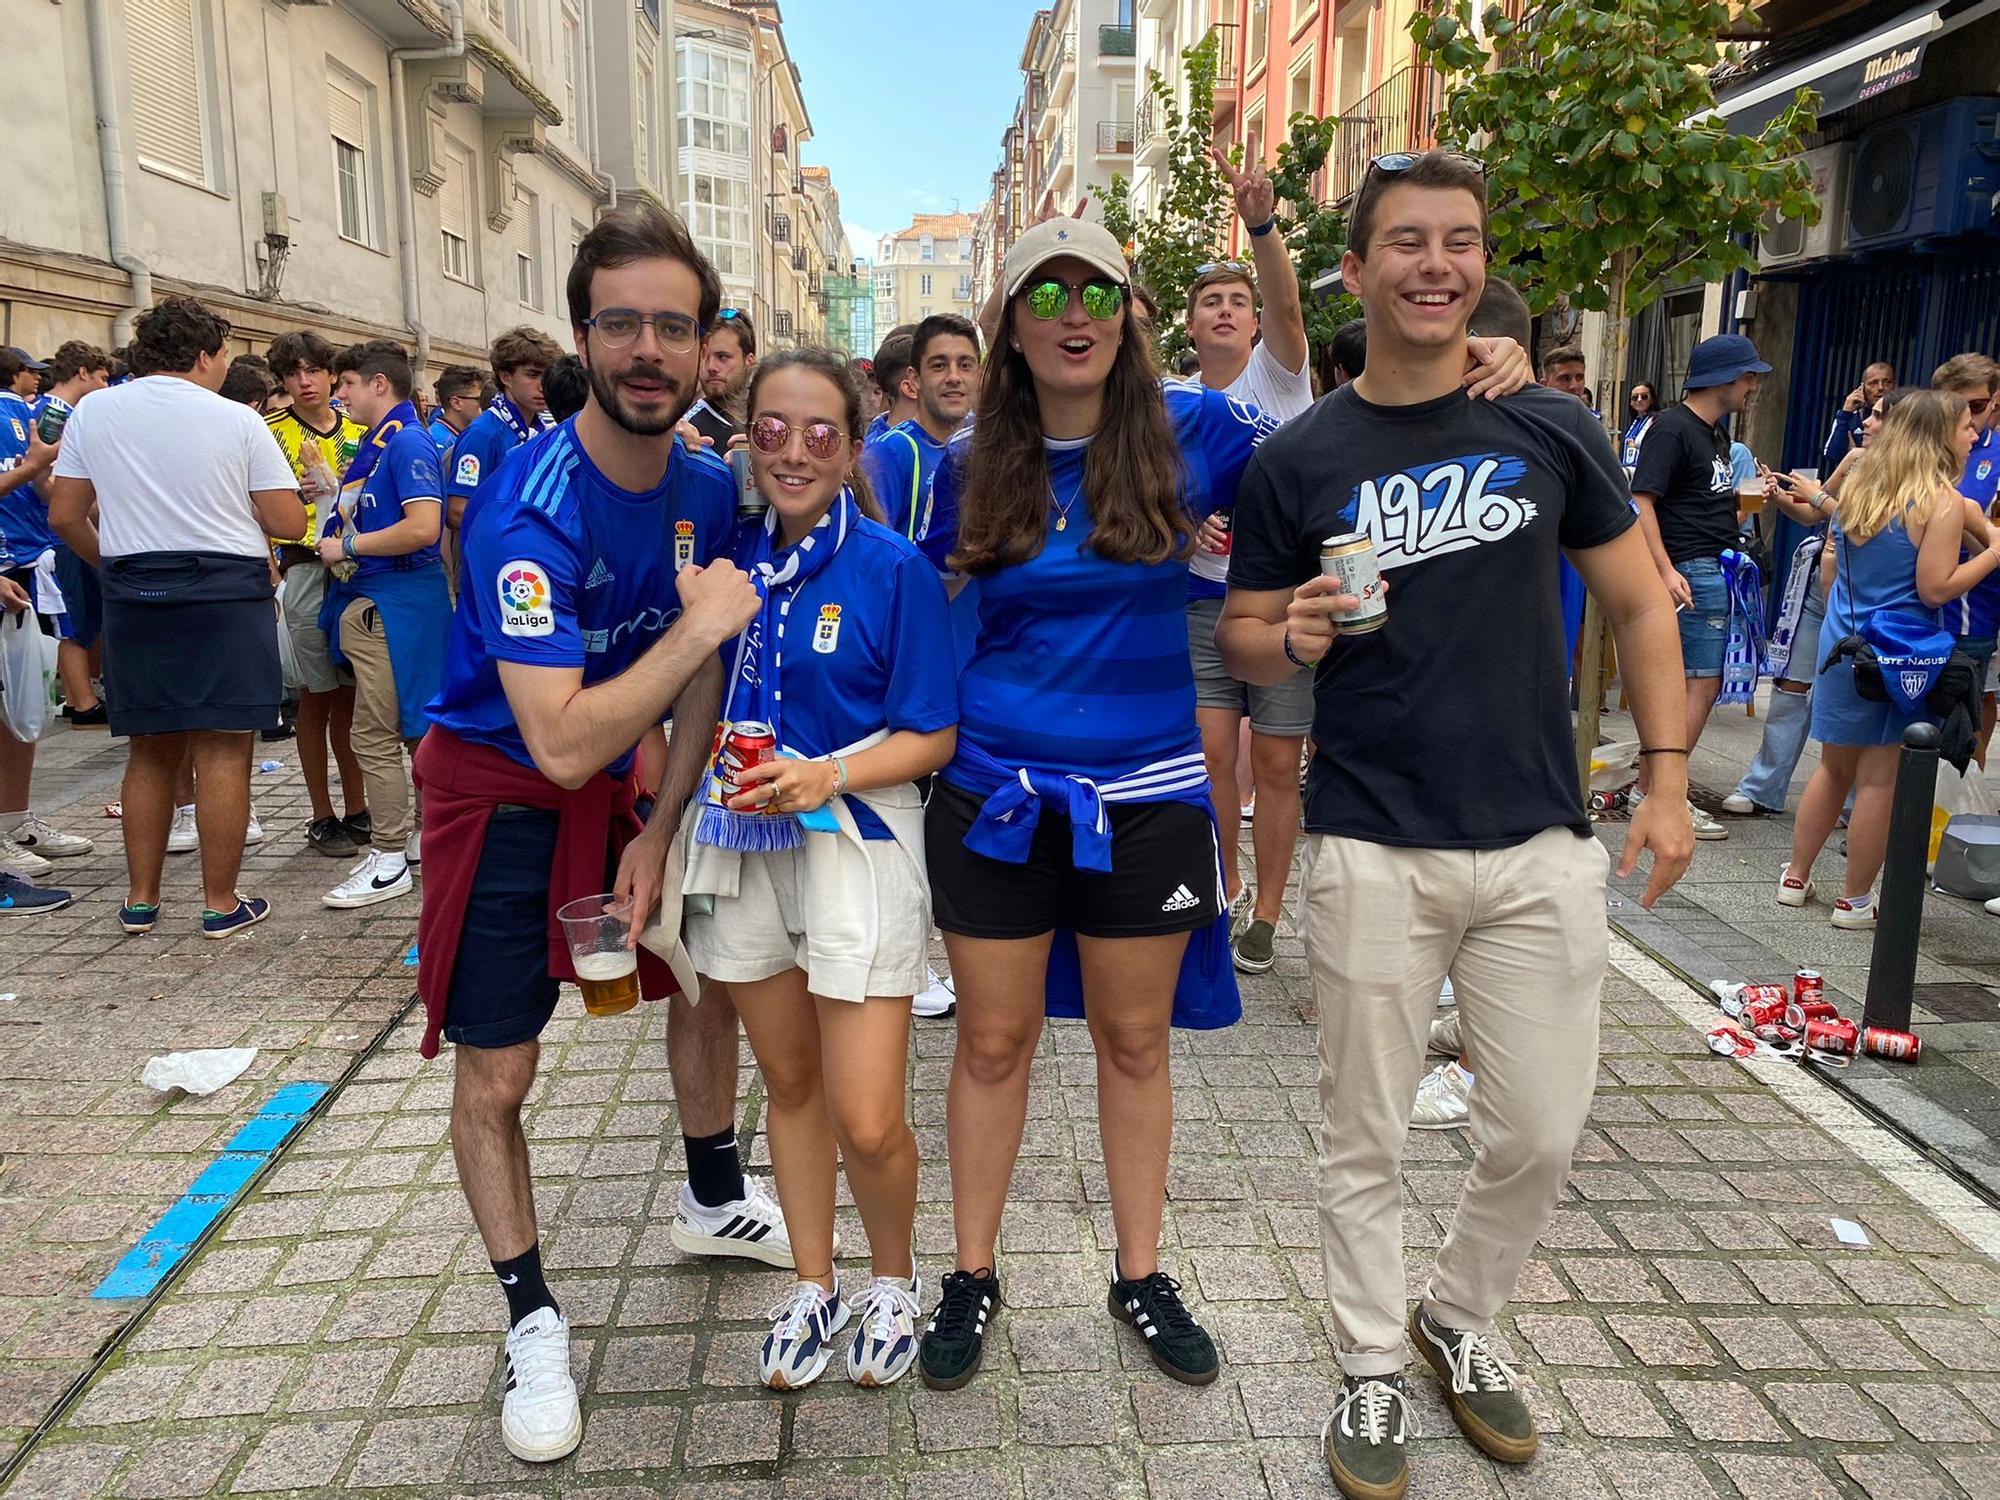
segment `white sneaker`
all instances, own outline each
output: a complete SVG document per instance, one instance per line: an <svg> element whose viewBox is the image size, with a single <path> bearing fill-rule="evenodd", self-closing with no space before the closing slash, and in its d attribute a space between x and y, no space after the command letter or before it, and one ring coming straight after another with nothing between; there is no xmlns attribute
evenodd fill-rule
<svg viewBox="0 0 2000 1500"><path fill-rule="evenodd" d="M764 1180L746 1177L747 1197L712 1209L697 1202L688 1184L683 1184L670 1234L671 1243L685 1254L749 1258L778 1268L795 1268L795 1261L781 1209ZM833 1254L839 1256L841 1245L836 1231Z"/></svg>
<svg viewBox="0 0 2000 1500"><path fill-rule="evenodd" d="M48 874L54 868L49 860L18 844L8 837L0 834L0 868L29 879Z"/></svg>
<svg viewBox="0 0 2000 1500"><path fill-rule="evenodd" d="M413 881L406 861L400 855L387 855L372 849L339 885L322 897L323 905L338 909L359 908L410 893L413 889Z"/></svg>
<svg viewBox="0 0 2000 1500"><path fill-rule="evenodd" d="M88 838L61 833L32 810L12 831L9 837L16 846L49 860L81 856L92 851L94 843Z"/></svg>
<svg viewBox="0 0 2000 1500"><path fill-rule="evenodd" d="M1762 809L1754 800L1740 793L1733 793L1723 799L1721 805L1723 811L1734 816L1748 817L1757 815Z"/></svg>
<svg viewBox="0 0 2000 1500"><path fill-rule="evenodd" d="M1878 904L1873 894L1852 901L1843 897L1835 902L1830 918L1833 927L1849 930L1868 930L1876 927Z"/></svg>
<svg viewBox="0 0 2000 1500"><path fill-rule="evenodd" d="M950 980L939 976L926 966L927 987L912 999L912 1015L919 1018L942 1018L952 1016L956 1006L955 991Z"/></svg>
<svg viewBox="0 0 2000 1500"><path fill-rule="evenodd" d="M1780 905L1796 908L1805 907L1817 894L1816 885L1810 879L1793 876L1788 866L1781 872L1776 898Z"/></svg>
<svg viewBox="0 0 2000 1500"><path fill-rule="evenodd" d="M506 1337L506 1380L501 1417L502 1442L515 1457L528 1462L548 1462L564 1458L578 1446L583 1430L577 1390L571 1374L569 1324L554 1308L543 1307L522 1320Z"/></svg>
<svg viewBox="0 0 2000 1500"><path fill-rule="evenodd" d="M1635 810L1646 800L1648 793L1639 789L1636 784L1627 791L1627 808Z"/></svg>
<svg viewBox="0 0 2000 1500"><path fill-rule="evenodd" d="M885 1387L899 1380L915 1361L918 1350L917 1324L921 1314L922 1283L914 1271L908 1283L876 1276L853 1305L859 1326L847 1354L847 1372L851 1382L864 1387Z"/></svg>
<svg viewBox="0 0 2000 1500"><path fill-rule="evenodd" d="M199 838L195 805L184 805L175 808L166 846L167 853L174 854L192 852L199 848Z"/></svg>
<svg viewBox="0 0 2000 1500"><path fill-rule="evenodd" d="M247 822L244 842L246 847L257 845L265 839L265 832L253 809Z"/></svg>
<svg viewBox="0 0 2000 1500"><path fill-rule="evenodd" d="M774 1325L760 1349L759 1373L763 1385L778 1390L795 1390L811 1384L822 1374L834 1351L834 1336L847 1325L851 1311L840 1293L836 1273L834 1290L829 1293L813 1282L799 1282L783 1301L769 1311Z"/></svg>
<svg viewBox="0 0 2000 1500"><path fill-rule="evenodd" d="M1448 974L1443 980L1437 1002L1437 1009L1443 1009L1456 1005L1455 988L1451 978Z"/></svg>
<svg viewBox="0 0 2000 1500"><path fill-rule="evenodd" d="M1454 1059L1461 1057L1464 1051L1460 1013L1456 1009L1436 1017L1430 1025L1428 1049L1431 1053Z"/></svg>
<svg viewBox="0 0 2000 1500"><path fill-rule="evenodd" d="M1688 805L1695 838L1702 841L1713 841L1726 840L1729 836L1729 830L1711 815L1690 802Z"/></svg>
<svg viewBox="0 0 2000 1500"><path fill-rule="evenodd" d="M404 853L408 863L413 866L421 864L420 837L420 830L413 830L408 839Z"/></svg>
<svg viewBox="0 0 2000 1500"><path fill-rule="evenodd" d="M1410 1123L1412 1128L1426 1130L1462 1129L1469 1120L1469 1095L1473 1082L1455 1062L1447 1062L1429 1072L1420 1083L1414 1101Z"/></svg>

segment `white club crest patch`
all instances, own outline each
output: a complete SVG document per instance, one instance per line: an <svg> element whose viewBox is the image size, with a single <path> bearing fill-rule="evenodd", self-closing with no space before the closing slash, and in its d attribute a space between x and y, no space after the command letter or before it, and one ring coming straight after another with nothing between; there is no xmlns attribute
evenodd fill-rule
<svg viewBox="0 0 2000 1500"><path fill-rule="evenodd" d="M842 605L830 603L821 605L812 640L813 651L822 654L833 654L837 648Z"/></svg>
<svg viewBox="0 0 2000 1500"><path fill-rule="evenodd" d="M463 485L477 486L480 476L480 464L478 456L468 453L457 458L454 475L454 482Z"/></svg>

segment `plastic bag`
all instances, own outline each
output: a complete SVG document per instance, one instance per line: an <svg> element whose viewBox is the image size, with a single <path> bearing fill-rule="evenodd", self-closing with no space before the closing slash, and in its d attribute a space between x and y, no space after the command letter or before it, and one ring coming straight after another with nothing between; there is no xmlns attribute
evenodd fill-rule
<svg viewBox="0 0 2000 1500"><path fill-rule="evenodd" d="M1590 769L1590 788L1594 791L1616 791L1632 783L1636 772L1640 742L1635 740L1628 742L1615 742L1599 746L1592 753Z"/></svg>
<svg viewBox="0 0 2000 1500"><path fill-rule="evenodd" d="M17 739L31 743L47 736L59 721L59 688L56 670L56 642L44 633L33 610L0 616L0 720Z"/></svg>
<svg viewBox="0 0 2000 1500"><path fill-rule="evenodd" d="M1932 864L1936 861L1947 824L1957 813L1985 816L2000 813L2000 808L1976 763L1969 764L1963 774L1947 762L1939 762L1934 792L1927 860Z"/></svg>
<svg viewBox="0 0 2000 1500"><path fill-rule="evenodd" d="M229 1048L178 1052L155 1056L147 1062L140 1081L148 1087L165 1092L178 1088L190 1095L203 1096L216 1092L240 1076L256 1057L257 1048Z"/></svg>
<svg viewBox="0 0 2000 1500"><path fill-rule="evenodd" d="M1945 829L1934 864L1933 885L1942 892L1981 902L2000 897L2000 817L1962 812L1952 815Z"/></svg>

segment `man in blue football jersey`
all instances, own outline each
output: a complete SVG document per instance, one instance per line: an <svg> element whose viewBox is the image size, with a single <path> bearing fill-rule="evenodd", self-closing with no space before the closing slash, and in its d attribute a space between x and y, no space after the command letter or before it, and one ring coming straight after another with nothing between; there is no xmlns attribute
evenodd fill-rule
<svg viewBox="0 0 2000 1500"><path fill-rule="evenodd" d="M487 407L468 424L453 446L448 484L448 525L460 527L465 506L510 452L550 425L542 389L542 376L561 351L548 336L526 325L503 332L491 347L492 372L499 390Z"/></svg>
<svg viewBox="0 0 2000 1500"><path fill-rule="evenodd" d="M66 634L58 641L58 672L66 705L64 712L74 729L108 728L108 714L95 691L91 663L101 620L101 595L98 577L59 538L55 540L54 572L66 611ZM56 441L73 408L83 396L108 384L111 360L104 351L84 341L72 340L60 345L49 361L49 387L31 409L43 440ZM41 504L46 508L47 495L36 491Z"/></svg>
<svg viewBox="0 0 2000 1500"><path fill-rule="evenodd" d="M412 798L403 758L428 728L427 707L441 685L444 644L452 610L437 545L442 531L443 481L436 448L410 400L414 377L404 348L386 338L352 346L335 357L336 388L346 412L369 427L344 477L337 503L322 520L318 550L332 575L320 620L336 656L356 679L351 740L365 779L371 816L368 852L342 882L322 898L327 907L355 909L411 892Z"/></svg>
<svg viewBox="0 0 2000 1500"><path fill-rule="evenodd" d="M442 459L448 459L459 438L478 416L491 399L487 378L471 365L451 365L441 371L434 385L435 406L427 427Z"/></svg>
<svg viewBox="0 0 2000 1500"><path fill-rule="evenodd" d="M737 495L727 464L673 440L696 389L696 349L720 302L720 279L677 219L644 204L607 213L581 242L566 283L575 347L589 374L590 398L580 414L486 473L467 523L460 593L431 730L416 758L427 832L419 979L430 1022L421 1049L434 1055L440 1034L458 1045L451 1132L460 1180L509 1305L508 1372L500 1428L508 1451L531 1462L558 1459L576 1447L582 1431L565 1321L542 1276L528 1151L519 1116L536 1074L539 1036L574 965L551 919L561 904L610 891L632 896L634 936L657 898L667 849L707 762L721 695L719 647L749 624L761 605L756 588L728 559ZM766 1188L745 1181L734 1147L737 1018L725 995L710 989L697 1007L672 999L667 1052L690 1168L671 1234L679 1249L793 1264L782 1218ZM674 715L657 809L639 834L630 772L635 748ZM638 985L650 999L672 991L664 965L637 953Z"/></svg>
<svg viewBox="0 0 2000 1500"><path fill-rule="evenodd" d="M921 321L911 339L910 367L915 376L916 414L865 444L860 462L891 528L907 536L915 537L925 495L950 438L964 423L977 398L980 378L980 353L977 329L967 318L952 314L936 314Z"/></svg>

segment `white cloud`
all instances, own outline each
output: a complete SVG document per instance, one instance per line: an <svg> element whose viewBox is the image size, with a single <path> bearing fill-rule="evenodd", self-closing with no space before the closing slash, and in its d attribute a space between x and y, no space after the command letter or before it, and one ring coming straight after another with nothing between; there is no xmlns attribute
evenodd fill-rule
<svg viewBox="0 0 2000 1500"><path fill-rule="evenodd" d="M850 220L843 220L843 228L848 238L850 251L857 258L874 259L878 252L878 245L883 233Z"/></svg>

